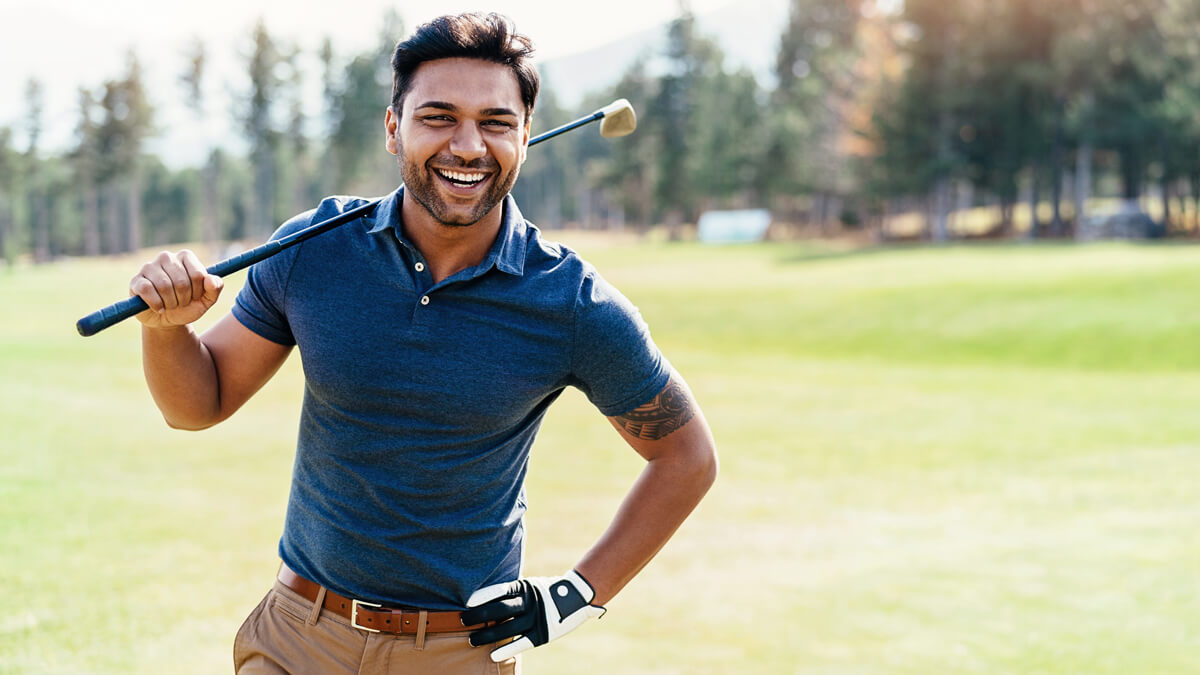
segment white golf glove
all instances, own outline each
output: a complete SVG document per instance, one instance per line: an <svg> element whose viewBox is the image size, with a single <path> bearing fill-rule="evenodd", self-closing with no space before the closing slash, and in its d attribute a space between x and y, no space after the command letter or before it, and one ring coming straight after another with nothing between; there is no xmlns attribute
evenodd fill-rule
<svg viewBox="0 0 1200 675"><path fill-rule="evenodd" d="M491 659L498 663L526 650L545 644L570 632L589 619L603 615L605 608L588 604L595 594L589 583L573 569L561 577L534 577L485 587L472 594L466 603L468 608L462 615L464 626L490 622L501 623L472 632L469 639L472 646L481 646L509 638L518 638L491 651Z"/></svg>

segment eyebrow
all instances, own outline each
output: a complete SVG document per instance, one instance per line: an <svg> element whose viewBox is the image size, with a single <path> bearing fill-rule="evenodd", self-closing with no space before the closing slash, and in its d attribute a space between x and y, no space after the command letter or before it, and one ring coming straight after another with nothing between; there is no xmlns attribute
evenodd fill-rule
<svg viewBox="0 0 1200 675"><path fill-rule="evenodd" d="M449 102L433 100L434 101L427 101L415 106L414 110L418 110L427 108L431 108L453 112L459 112L459 107ZM502 107L486 108L481 111L482 115L488 117L505 116L520 117L518 113L510 109Z"/></svg>

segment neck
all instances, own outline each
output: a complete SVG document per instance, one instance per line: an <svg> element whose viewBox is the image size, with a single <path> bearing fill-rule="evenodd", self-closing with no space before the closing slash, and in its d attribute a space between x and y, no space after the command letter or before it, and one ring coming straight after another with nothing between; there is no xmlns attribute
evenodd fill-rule
<svg viewBox="0 0 1200 675"><path fill-rule="evenodd" d="M503 201L476 223L466 226L446 225L437 220L406 191L401 206L401 223L403 232L424 257L435 284L458 272L481 263L486 257L493 244L502 224Z"/></svg>

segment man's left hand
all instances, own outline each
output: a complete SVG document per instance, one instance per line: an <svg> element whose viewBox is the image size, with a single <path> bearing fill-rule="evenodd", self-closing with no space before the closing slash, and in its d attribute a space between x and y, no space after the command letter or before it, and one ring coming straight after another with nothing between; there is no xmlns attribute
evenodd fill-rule
<svg viewBox="0 0 1200 675"><path fill-rule="evenodd" d="M473 593L466 603L468 608L462 615L464 626L490 622L501 622L473 632L470 636L471 646L479 646L510 638L516 639L493 650L490 655L493 662L500 662L531 648L543 645L568 633L589 619L603 615L606 609L589 604L595 593L589 583L573 570L560 577L532 577L486 587Z"/></svg>

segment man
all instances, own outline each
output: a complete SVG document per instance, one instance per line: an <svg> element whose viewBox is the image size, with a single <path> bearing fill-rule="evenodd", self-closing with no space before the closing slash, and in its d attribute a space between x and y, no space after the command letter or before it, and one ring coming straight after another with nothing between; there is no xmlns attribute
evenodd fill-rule
<svg viewBox="0 0 1200 675"><path fill-rule="evenodd" d="M704 495L716 476L716 454L710 431L688 388L655 346L635 308L572 251L542 239L508 194L526 154L539 77L529 62L531 43L498 14L443 17L421 27L393 53L394 94L385 114L386 149L397 156L404 184L369 215L253 266L231 313L200 336L188 326L215 304L223 285L188 251L161 254L130 282L151 309L141 314L144 370L150 391L169 426L203 429L228 418L276 372L296 345L302 356L306 384L291 491L279 551L282 563L275 586L247 619L234 642L237 672L518 672L517 653L557 638L594 616L655 555ZM566 386L579 387L647 464L607 529L571 570L558 577L520 577L523 549L524 482L530 447L546 410ZM278 237L362 204L362 199L332 198L279 228Z"/></svg>

